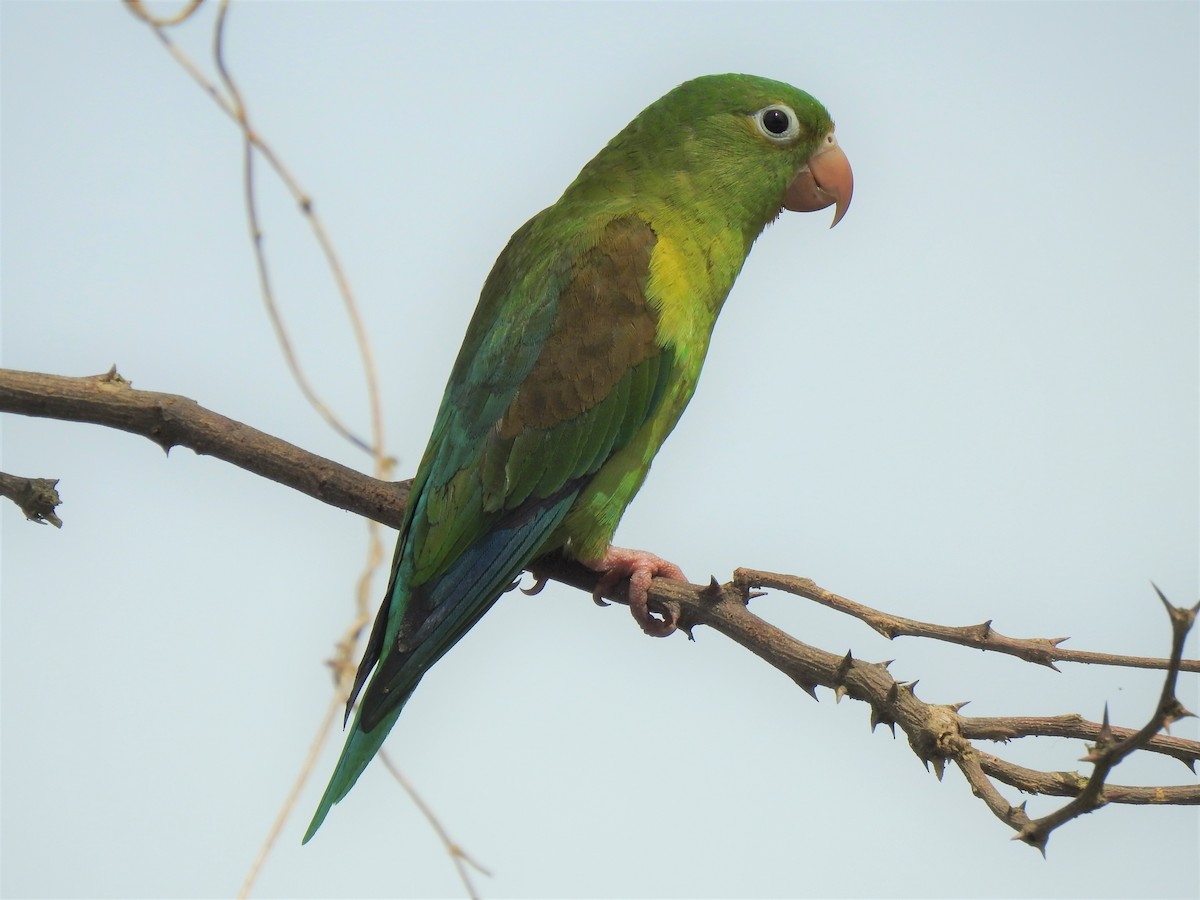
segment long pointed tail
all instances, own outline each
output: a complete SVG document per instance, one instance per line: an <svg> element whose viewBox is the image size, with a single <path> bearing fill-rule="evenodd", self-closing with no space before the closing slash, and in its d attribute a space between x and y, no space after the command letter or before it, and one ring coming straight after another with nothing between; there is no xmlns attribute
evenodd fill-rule
<svg viewBox="0 0 1200 900"><path fill-rule="evenodd" d="M306 843L314 836L333 806L346 796L377 752L394 725L404 705L400 704L368 733L359 729L359 713L355 714L355 719L334 772L302 841Z"/></svg>

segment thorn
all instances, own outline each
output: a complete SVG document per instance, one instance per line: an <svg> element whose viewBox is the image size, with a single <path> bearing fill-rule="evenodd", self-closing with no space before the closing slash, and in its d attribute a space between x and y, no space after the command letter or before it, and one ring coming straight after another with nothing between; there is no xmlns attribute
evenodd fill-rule
<svg viewBox="0 0 1200 900"><path fill-rule="evenodd" d="M702 599L712 602L715 602L722 598L723 591L722 587L714 576L710 576L710 583L699 592Z"/></svg>
<svg viewBox="0 0 1200 900"><path fill-rule="evenodd" d="M899 686L902 688L915 698L915 688L919 682L919 679L911 682L904 683Z"/></svg>
<svg viewBox="0 0 1200 900"><path fill-rule="evenodd" d="M113 364L108 371L96 377L99 382L106 383L119 384L129 386L133 385L118 372L116 364Z"/></svg>
<svg viewBox="0 0 1200 900"><path fill-rule="evenodd" d="M984 640L991 636L992 629L992 619L988 619L976 627L980 632Z"/></svg>
<svg viewBox="0 0 1200 900"><path fill-rule="evenodd" d="M1150 583L1165 608L1170 612L1173 606L1152 579Z"/></svg>
<svg viewBox="0 0 1200 900"><path fill-rule="evenodd" d="M845 678L854 662L851 651L847 651L846 655L842 659L835 673L834 678L839 685L843 683Z"/></svg>
<svg viewBox="0 0 1200 900"><path fill-rule="evenodd" d="M1196 774L1196 761L1197 761L1195 757L1191 757L1186 759L1180 759L1180 763L1181 762L1186 765L1193 774Z"/></svg>
<svg viewBox="0 0 1200 900"><path fill-rule="evenodd" d="M1190 712L1176 697L1172 697L1168 708L1165 712L1164 721L1164 730L1169 730L1169 726L1175 722L1185 718L1196 717L1194 713Z"/></svg>
<svg viewBox="0 0 1200 900"><path fill-rule="evenodd" d="M1085 745L1087 752L1079 761L1095 763L1102 759L1105 752L1114 745L1118 743L1110 726L1108 705L1106 702L1100 730L1094 745Z"/></svg>
<svg viewBox="0 0 1200 900"><path fill-rule="evenodd" d="M895 659L890 659L879 662L876 665L886 672L889 669L890 665L894 663Z"/></svg>
<svg viewBox="0 0 1200 900"><path fill-rule="evenodd" d="M957 713L972 701L967 701L962 701L955 703L949 704L949 708L954 712Z"/></svg>
<svg viewBox="0 0 1200 900"><path fill-rule="evenodd" d="M793 681L803 690L816 701L820 702L816 692L816 687L815 683L811 683L805 682L797 678L793 678Z"/></svg>
<svg viewBox="0 0 1200 900"><path fill-rule="evenodd" d="M695 642L693 631L694 625L690 624L686 624L679 623L677 625L677 629L683 632L691 642Z"/></svg>
<svg viewBox="0 0 1200 900"><path fill-rule="evenodd" d="M1037 849L1045 859L1046 836L1041 836L1036 826L1027 826L1012 837L1012 840L1019 840Z"/></svg>
<svg viewBox="0 0 1200 900"><path fill-rule="evenodd" d="M1048 639L1048 642L1051 646L1056 648L1063 643L1071 639L1069 636L1064 636L1055 638L1052 639Z"/></svg>
<svg viewBox="0 0 1200 900"><path fill-rule="evenodd" d="M763 597L767 595L767 591L757 590L749 591L745 594L745 604L748 605L750 600Z"/></svg>
<svg viewBox="0 0 1200 900"><path fill-rule="evenodd" d="M748 580L744 580L744 571L739 569L734 572L734 583L736 587L742 595L743 603L747 606L752 596L761 596L761 592L757 592L752 589L754 587Z"/></svg>
<svg viewBox="0 0 1200 900"><path fill-rule="evenodd" d="M834 688L835 698L835 703L839 703L843 696L848 695L848 688L843 684L839 684Z"/></svg>
<svg viewBox="0 0 1200 900"><path fill-rule="evenodd" d="M870 727L872 734L880 724L886 724L891 731L893 738L895 738L895 723L891 718L886 716L872 705L870 717Z"/></svg>
<svg viewBox="0 0 1200 900"><path fill-rule="evenodd" d="M938 756L931 759L936 776L939 781L942 781L945 768L945 758Z"/></svg>
<svg viewBox="0 0 1200 900"><path fill-rule="evenodd" d="M898 692L899 686L897 683L893 682L889 688L885 699L890 703L894 703L898 697Z"/></svg>

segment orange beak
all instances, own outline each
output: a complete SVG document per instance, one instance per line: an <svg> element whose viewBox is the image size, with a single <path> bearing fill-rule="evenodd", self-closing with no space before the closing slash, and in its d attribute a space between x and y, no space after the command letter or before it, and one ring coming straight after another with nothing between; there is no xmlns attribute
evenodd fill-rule
<svg viewBox="0 0 1200 900"><path fill-rule="evenodd" d="M833 132L829 132L823 140L819 148L799 171L786 190L782 206L787 209L800 212L815 211L836 204L835 214L831 228L842 219L850 204L853 191L853 177L850 163L841 149Z"/></svg>

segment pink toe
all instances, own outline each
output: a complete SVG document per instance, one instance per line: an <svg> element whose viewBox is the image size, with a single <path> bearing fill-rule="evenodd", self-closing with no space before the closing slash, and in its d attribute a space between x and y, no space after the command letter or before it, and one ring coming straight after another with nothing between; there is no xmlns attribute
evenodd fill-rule
<svg viewBox="0 0 1200 900"><path fill-rule="evenodd" d="M668 636L676 630L675 622L657 618L651 614L648 608L648 591L654 577L664 577L675 580L686 581L686 577L679 567L648 552L610 546L602 560L587 564L591 569L604 573L595 592L600 596L625 578L629 579L628 598L631 612L644 632L652 636Z"/></svg>

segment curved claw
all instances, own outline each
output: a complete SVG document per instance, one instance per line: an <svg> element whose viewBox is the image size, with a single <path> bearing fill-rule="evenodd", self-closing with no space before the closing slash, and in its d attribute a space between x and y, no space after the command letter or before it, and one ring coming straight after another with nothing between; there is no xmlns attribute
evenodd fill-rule
<svg viewBox="0 0 1200 900"><path fill-rule="evenodd" d="M534 574L535 582L528 588L521 588L521 592L528 596L533 596L539 594L544 588L549 580L547 577Z"/></svg>
<svg viewBox="0 0 1200 900"><path fill-rule="evenodd" d="M593 602L599 607L607 607L612 604L604 598L604 595L612 590L627 575L619 570L611 569L607 571L595 569L604 573L597 583L592 595Z"/></svg>

